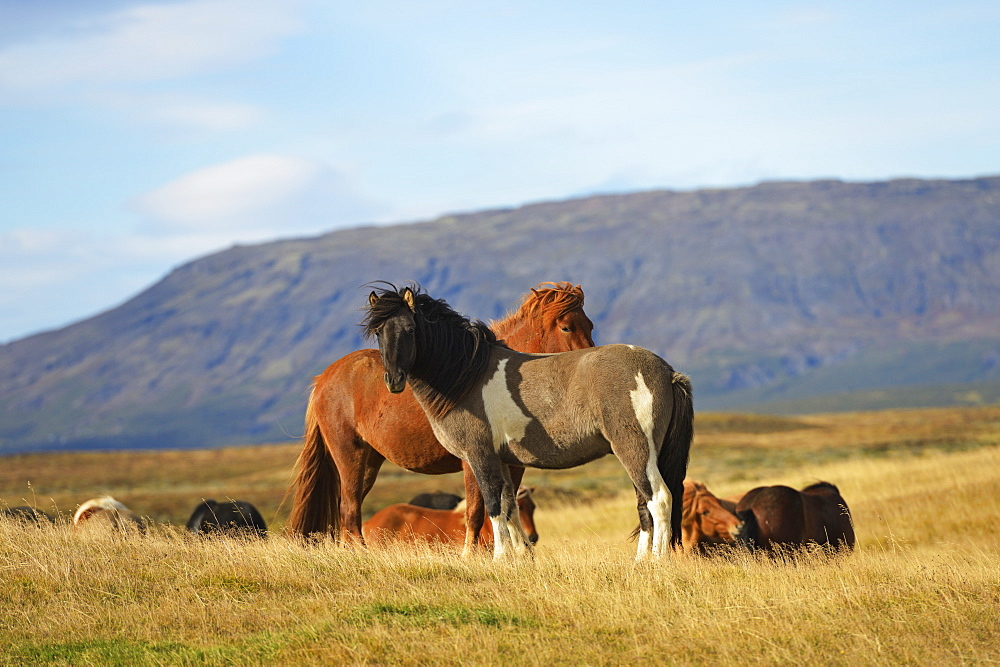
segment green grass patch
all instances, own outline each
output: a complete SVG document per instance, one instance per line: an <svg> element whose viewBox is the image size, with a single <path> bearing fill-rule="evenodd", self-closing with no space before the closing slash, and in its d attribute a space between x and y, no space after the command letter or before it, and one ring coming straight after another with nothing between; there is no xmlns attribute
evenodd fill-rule
<svg viewBox="0 0 1000 667"><path fill-rule="evenodd" d="M357 625L366 626L381 622L396 623L419 627L432 627L444 624L456 627L475 625L494 627L536 627L538 622L491 607L473 608L451 605L399 604L376 602L360 606L348 617L348 622Z"/></svg>

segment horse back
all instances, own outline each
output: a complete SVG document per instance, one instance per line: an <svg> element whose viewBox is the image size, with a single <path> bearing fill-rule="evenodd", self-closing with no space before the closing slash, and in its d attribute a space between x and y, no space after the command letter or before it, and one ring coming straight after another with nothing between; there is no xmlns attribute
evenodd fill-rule
<svg viewBox="0 0 1000 667"><path fill-rule="evenodd" d="M665 417L669 418L674 370L667 362L645 348L622 344L613 344L550 355L521 355L516 353L509 372L520 378L518 385L520 399L532 414L543 419L551 414L557 420L560 412L573 412L582 428L595 428L602 422L621 415L623 400L631 406L630 394L642 386L658 399L654 408L666 410Z"/></svg>
<svg viewBox="0 0 1000 667"><path fill-rule="evenodd" d="M465 536L465 526L464 513L451 510L437 510L401 503L386 507L379 511L363 524L363 534L366 540L391 539L420 540L446 542L461 542Z"/></svg>

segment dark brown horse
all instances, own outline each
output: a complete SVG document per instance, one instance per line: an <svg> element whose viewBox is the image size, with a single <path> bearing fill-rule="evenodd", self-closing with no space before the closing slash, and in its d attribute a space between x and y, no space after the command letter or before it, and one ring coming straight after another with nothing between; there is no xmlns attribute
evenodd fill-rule
<svg viewBox="0 0 1000 667"><path fill-rule="evenodd" d="M849 508L836 486L827 482L818 482L799 491L782 485L754 488L745 494L736 505L736 513L744 522L744 527L738 538L752 549L761 549L773 554L797 549L812 543L838 550L852 551L855 544L855 534Z"/></svg>
<svg viewBox="0 0 1000 667"><path fill-rule="evenodd" d="M463 463L439 444L423 412L408 388L400 394L389 393L384 382L385 371L378 350L366 349L353 352L333 363L316 379L306 412L304 446L296 464L295 497L288 524L290 533L305 536L322 532L339 538L341 527L350 535L363 542L361 527L361 506L386 458L402 468L425 474L446 474L463 470ZM517 310L489 326L511 348L534 353L555 353L593 346L592 323L583 310L584 294L580 286L564 283L542 283L525 296ZM464 472L467 520L466 553L473 547L484 523L483 500L474 475L466 468ZM524 468L511 468L510 473L516 486L520 481Z"/></svg>
<svg viewBox="0 0 1000 667"><path fill-rule="evenodd" d="M721 499L708 490L704 484L693 480L684 480L683 510L681 526L683 547L686 552L695 553L706 553L711 545L730 545L736 542L743 529L744 522L736 513L737 502L732 499Z"/></svg>
<svg viewBox="0 0 1000 667"><path fill-rule="evenodd" d="M464 508L458 507L449 510L433 509L411 504L395 504L384 508L363 524L363 533L367 541L387 540L424 541L450 543L462 543L465 539L466 525ZM538 536L534 521L535 504L532 497L533 488L522 487L518 490L517 501L521 525L532 544L537 543ZM480 533L480 541L489 547L493 544L493 526L484 523Z"/></svg>
<svg viewBox="0 0 1000 667"><path fill-rule="evenodd" d="M636 494L640 526L637 558L663 555L680 542L683 485L693 433L693 410L690 380L651 351L631 345L610 345L555 354L524 354L499 343L494 333L482 322L473 322L413 286L372 291L364 324L366 335L377 338L389 391L400 394L409 385L443 446L469 464L478 480L494 532L494 557L530 552L531 546L516 517L515 487L507 466L526 466L550 469L572 468L613 452L628 473Z"/></svg>

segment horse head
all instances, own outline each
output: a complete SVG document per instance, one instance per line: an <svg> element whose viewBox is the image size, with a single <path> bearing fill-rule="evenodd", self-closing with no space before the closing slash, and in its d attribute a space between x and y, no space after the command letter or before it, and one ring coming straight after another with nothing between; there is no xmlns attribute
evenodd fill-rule
<svg viewBox="0 0 1000 667"><path fill-rule="evenodd" d="M395 292L383 291L381 295L372 290L369 296L369 316L366 322L367 333L376 335L385 372L384 378L387 389L394 394L404 391L407 377L416 358L416 308L414 292L409 286Z"/></svg>
<svg viewBox="0 0 1000 667"><path fill-rule="evenodd" d="M531 495L536 487L527 487L521 486L518 490L516 498L521 524L531 544L536 544L539 538L534 521L535 504Z"/></svg>
<svg viewBox="0 0 1000 667"><path fill-rule="evenodd" d="M685 551L701 551L706 544L730 544L736 542L744 526L743 521L732 511L725 506L721 500L709 491L703 483L685 479L684 486L682 524L682 540Z"/></svg>
<svg viewBox="0 0 1000 667"><path fill-rule="evenodd" d="M532 315L541 321L541 353L556 353L586 348L595 346L592 336L594 325L583 309L584 297L582 286L565 282L559 283L542 283L536 288L531 288L531 294L525 298L521 310L530 309Z"/></svg>

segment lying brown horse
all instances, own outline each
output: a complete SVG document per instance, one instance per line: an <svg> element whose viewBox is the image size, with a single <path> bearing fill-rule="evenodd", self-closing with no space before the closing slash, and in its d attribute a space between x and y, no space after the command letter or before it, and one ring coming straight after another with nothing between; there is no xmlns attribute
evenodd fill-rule
<svg viewBox="0 0 1000 667"><path fill-rule="evenodd" d="M425 474L442 474L463 471L462 461L441 447L409 386L400 394L389 393L384 381L385 370L378 350L368 349L353 352L333 363L316 379L306 412L303 449L297 460L294 503L288 522L288 531L303 536L324 532L338 538L342 529L362 543L361 506L386 458L402 468ZM584 294L580 286L564 283L541 283L522 299L519 309L489 326L512 349L536 353L552 353L592 347L592 323L583 310ZM480 489L472 472L464 468L467 529L465 551L472 549L486 518ZM515 489L523 476L523 467L510 467L510 475Z"/></svg>
<svg viewBox="0 0 1000 667"><path fill-rule="evenodd" d="M453 510L437 510L410 504L395 504L381 510L363 524L363 532L366 539L370 541L397 539L397 540L460 543L464 541L466 533L465 511L460 505ZM521 525L532 544L538 543L538 536L534 521L535 505L532 496L533 488L522 487L518 489L517 500ZM487 546L492 546L494 537L491 524L485 522L480 531L480 541Z"/></svg>
<svg viewBox="0 0 1000 667"><path fill-rule="evenodd" d="M853 551L856 539L850 512L846 503L836 486L827 482L818 482L799 491L782 485L753 488L740 499L735 508L736 514L745 522L738 538L752 549L759 548L773 554L785 550L798 548L813 543L837 550Z"/></svg>
<svg viewBox="0 0 1000 667"><path fill-rule="evenodd" d="M744 522L736 513L737 499L720 499L707 489L703 483L692 480L684 480L683 509L681 524L683 550L692 553L707 553L711 545L730 545L736 542L744 527Z"/></svg>

